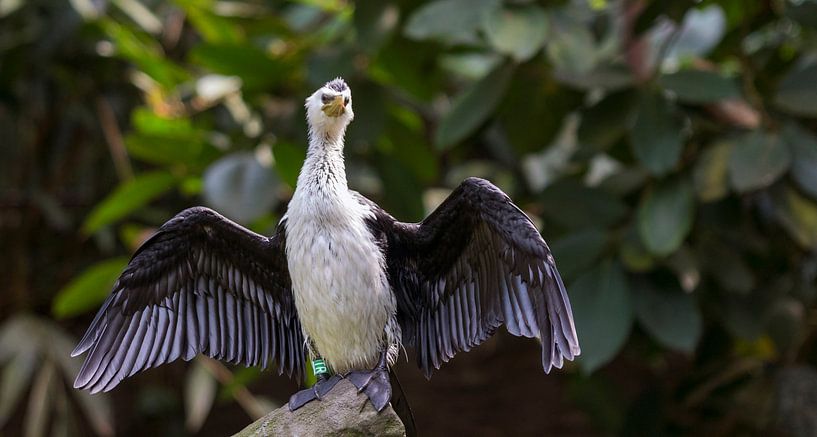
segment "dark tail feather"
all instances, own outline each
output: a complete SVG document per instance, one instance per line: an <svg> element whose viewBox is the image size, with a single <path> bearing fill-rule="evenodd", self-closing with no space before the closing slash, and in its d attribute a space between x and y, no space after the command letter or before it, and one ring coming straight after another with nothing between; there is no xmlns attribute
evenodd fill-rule
<svg viewBox="0 0 817 437"><path fill-rule="evenodd" d="M390 381L392 388L392 393L391 404L396 413L403 423L405 427L407 437L417 437L417 432L414 417L410 408L406 397L394 371L392 369L389 373L390 377Z"/></svg>

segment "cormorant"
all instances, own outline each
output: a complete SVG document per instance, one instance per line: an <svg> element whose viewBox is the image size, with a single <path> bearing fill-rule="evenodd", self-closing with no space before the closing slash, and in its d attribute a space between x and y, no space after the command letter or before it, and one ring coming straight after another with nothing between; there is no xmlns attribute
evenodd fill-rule
<svg viewBox="0 0 817 437"><path fill-rule="evenodd" d="M271 237L261 236L204 207L187 208L159 228L135 253L72 355L89 352L74 385L94 392L107 391L139 371L180 359L189 360L201 353L230 363L266 367L271 364L281 373L301 378L308 353L319 379L315 386L292 395L289 405L292 410L327 393L340 378L348 378L381 411L392 395L388 372L403 344L415 348L417 363L427 377L459 351L467 351L490 337L502 323L512 335L538 338L542 347L542 363L545 373L580 354L569 299L549 248L529 218L498 188L484 179L467 178L433 213L420 223L400 223L370 200L348 188L343 155L345 130L354 117L350 88L340 77L327 83L305 100L310 144L289 208Z"/></svg>

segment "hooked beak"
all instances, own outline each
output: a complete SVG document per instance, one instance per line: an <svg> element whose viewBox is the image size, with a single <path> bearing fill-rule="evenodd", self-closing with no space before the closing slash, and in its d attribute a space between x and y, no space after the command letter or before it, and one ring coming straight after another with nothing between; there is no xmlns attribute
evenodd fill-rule
<svg viewBox="0 0 817 437"><path fill-rule="evenodd" d="M345 104L343 96L338 95L329 103L323 105L321 109L327 115L331 117L337 117L341 115L345 112Z"/></svg>

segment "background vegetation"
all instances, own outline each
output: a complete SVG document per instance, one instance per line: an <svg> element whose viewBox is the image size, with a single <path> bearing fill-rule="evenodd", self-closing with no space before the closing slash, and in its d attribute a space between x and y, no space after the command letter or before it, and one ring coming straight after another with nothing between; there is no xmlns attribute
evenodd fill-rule
<svg viewBox="0 0 817 437"><path fill-rule="evenodd" d="M0 0L0 367L0 428L11 435L140 434L228 434L284 400L297 386L256 370L228 369L210 360L176 363L134 378L110 395L92 397L69 388L82 359L67 356L134 249L156 227L188 205L206 204L260 232L270 232L284 211L306 150L303 99L325 81L343 75L353 90L356 117L347 136L349 183L403 220L419 220L467 175L486 176L508 192L541 228L568 283L583 351L581 358L550 377L537 372L537 345L501 336L473 353L462 354L426 384L408 362L399 368L425 434L474 430L496 433L695 434L747 434L776 431L813 436L817 429L817 311L817 2L813 0L716 1L574 0L293 1L159 0Z"/></svg>

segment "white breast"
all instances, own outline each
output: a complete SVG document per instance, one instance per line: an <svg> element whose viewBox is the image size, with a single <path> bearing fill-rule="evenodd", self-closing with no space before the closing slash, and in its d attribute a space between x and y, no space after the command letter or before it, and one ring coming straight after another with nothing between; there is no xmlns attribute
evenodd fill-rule
<svg viewBox="0 0 817 437"><path fill-rule="evenodd" d="M372 367L384 347L396 350L400 335L394 333L395 302L385 273L383 256L366 225L365 218L373 213L367 207L362 205L345 189L310 186L298 190L289 205L287 227L287 256L295 302L305 335L317 351L336 372Z"/></svg>

